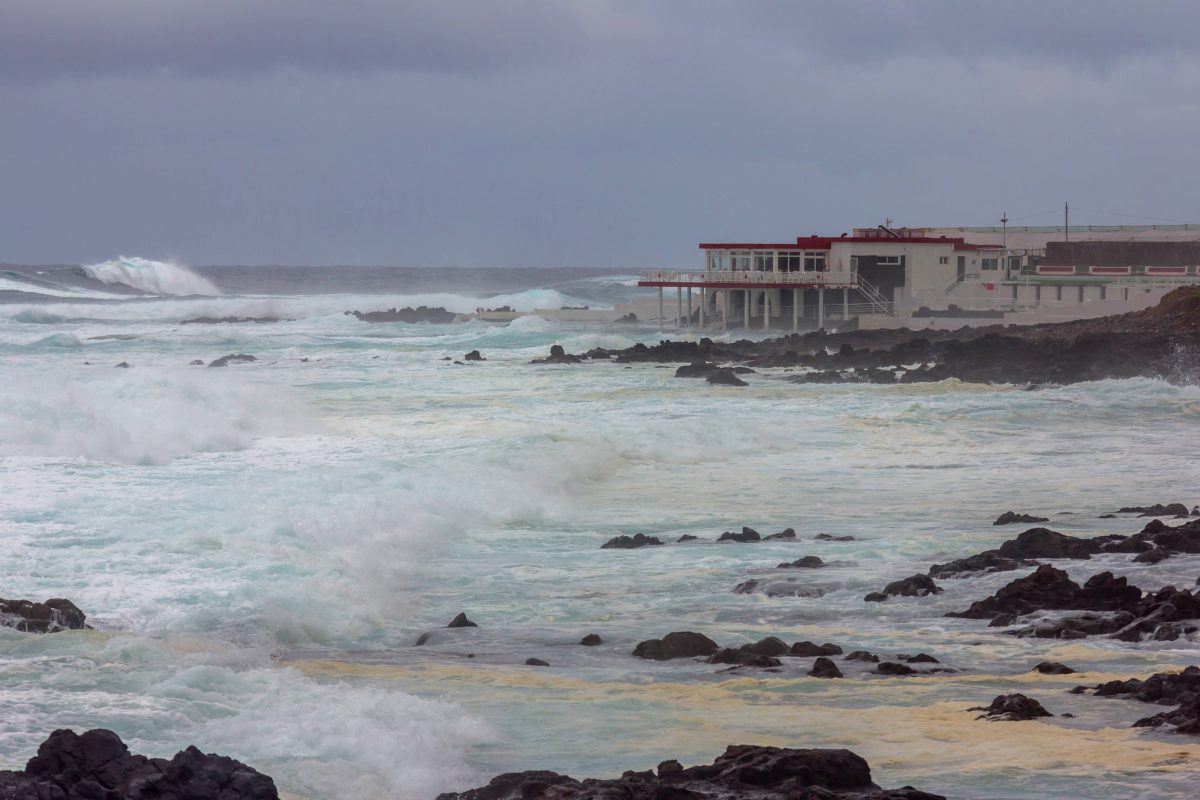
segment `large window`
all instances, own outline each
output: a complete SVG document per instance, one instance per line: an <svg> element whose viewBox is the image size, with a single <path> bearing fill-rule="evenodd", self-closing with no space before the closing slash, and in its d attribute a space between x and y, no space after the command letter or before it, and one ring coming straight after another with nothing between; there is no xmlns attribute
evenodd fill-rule
<svg viewBox="0 0 1200 800"><path fill-rule="evenodd" d="M777 269L782 272L797 272L801 271L803 264L803 254L798 252L780 252L778 255L778 262Z"/></svg>
<svg viewBox="0 0 1200 800"><path fill-rule="evenodd" d="M983 258L981 261L981 270L998 270L999 266L999 262L998 258Z"/></svg>
<svg viewBox="0 0 1200 800"><path fill-rule="evenodd" d="M756 252L754 255L754 270L758 272L768 272L773 271L774 253L769 250L764 252Z"/></svg>
<svg viewBox="0 0 1200 800"><path fill-rule="evenodd" d="M736 251L731 254L731 269L734 271L741 271L748 272L751 268L751 254L747 251Z"/></svg>
<svg viewBox="0 0 1200 800"><path fill-rule="evenodd" d="M903 262L903 256L893 255L891 256L876 256L876 266L902 266Z"/></svg>
<svg viewBox="0 0 1200 800"><path fill-rule="evenodd" d="M728 253L720 251L709 251L707 261L707 269L710 271L724 271L728 269Z"/></svg>
<svg viewBox="0 0 1200 800"><path fill-rule="evenodd" d="M804 272L822 272L826 271L826 253L819 251L809 251L804 253Z"/></svg>

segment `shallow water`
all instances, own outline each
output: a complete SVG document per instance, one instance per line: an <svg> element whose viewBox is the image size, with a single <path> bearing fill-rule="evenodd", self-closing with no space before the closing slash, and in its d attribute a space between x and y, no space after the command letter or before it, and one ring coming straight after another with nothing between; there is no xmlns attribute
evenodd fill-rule
<svg viewBox="0 0 1200 800"><path fill-rule="evenodd" d="M742 390L708 386L652 364L528 365L556 342L573 351L662 339L656 329L563 327L528 317L509 325L366 325L341 312L431 303L466 312L480 306L602 305L630 296L629 276L511 271L437 281L426 273L259 273L227 269L203 272L224 295L122 299L74 272L39 295L23 289L0 307L0 520L3 597L71 597L98 629L37 637L0 629L0 763L19 766L54 727L110 726L141 751L164 756L189 743L246 760L301 797L424 797L481 783L499 771L548 768L583 776L650 767L667 758L707 762L731 742L850 747L871 761L876 781L973 798L1192 797L1200 742L1127 727L1158 707L1066 694L1071 686L1197 663L1197 643L1048 642L1012 639L978 622L940 616L994 591L1021 573L942 581L942 596L865 604L862 595L936 563L993 546L1024 528L989 524L1004 509L1044 514L1065 534L1134 533L1143 520L1097 518L1123 504L1195 500L1200 471L1193 456L1200 390L1148 381L1103 382L1034 392L950 383L913 386L794 386L767 369ZM928 651L958 673L902 679L848 672L844 682L806 678L811 659L789 659L780 673L721 674L712 665L631 659L635 642L681 629L699 630L725 645L775 635L885 653ZM1147 588L1195 582L1200 558L1186 555L1148 566L1113 555L1062 564L1078 580L1108 568ZM620 532L709 538L747 524L767 534L793 526L799 540L744 545L697 542L638 551L599 551L599 545ZM770 598L732 593L744 579L774 575L774 564L812 554L834 563L823 570L788 572L825 595ZM964 709L1016 689L1075 719L988 724ZM199 315L288 317L273 324L181 325ZM1045 677L1027 670L1042 659L1061 660L1088 674ZM217 370L187 365L237 351L260 360ZM171 273L137 278L142 286L198 285ZM482 627L437 631L461 610ZM463 365L445 361L475 348L489 360ZM856 536L846 544L811 540L819 532ZM589 631L605 638L596 649L576 644ZM549 669L523 666L529 656L550 661Z"/></svg>

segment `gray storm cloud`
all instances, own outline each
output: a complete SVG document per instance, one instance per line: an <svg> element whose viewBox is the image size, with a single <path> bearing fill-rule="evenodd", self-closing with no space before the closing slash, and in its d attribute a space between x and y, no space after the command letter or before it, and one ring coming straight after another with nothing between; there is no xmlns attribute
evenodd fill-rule
<svg viewBox="0 0 1200 800"><path fill-rule="evenodd" d="M95 261L119 252L175 257L190 263L239 262L671 266L692 264L696 241L717 238L773 238L874 223L887 215L910 224L988 224L1006 210L1023 224L1049 224L1062 200L1133 215L1091 221L1137 222L1137 215L1200 220L1197 190L1184 164L1200 119L1200 57L1191 39L1200 19L1200 4L1089 2L610 2L315 2L311 0L8 0L0 6L0 175L0 262Z"/></svg>

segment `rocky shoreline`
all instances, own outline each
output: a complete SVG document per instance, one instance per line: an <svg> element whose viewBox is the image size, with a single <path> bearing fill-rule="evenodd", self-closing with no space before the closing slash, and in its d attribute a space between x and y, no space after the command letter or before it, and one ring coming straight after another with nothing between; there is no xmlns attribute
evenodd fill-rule
<svg viewBox="0 0 1200 800"><path fill-rule="evenodd" d="M550 356L532 363L565 364L596 360L613 360L619 363L682 363L675 376L683 378L703 378L710 383L735 386L748 385L740 376L763 369L778 368L796 372L785 379L795 383L922 383L956 379L964 382L1057 385L1108 379L1151 378L1180 383L1200 383L1200 288L1189 287L1172 290L1153 308L1113 317L1031 326L993 326L946 331L882 330L795 334L758 341L717 342L707 337L694 341L668 341L616 350L600 348L572 355L556 345Z"/></svg>

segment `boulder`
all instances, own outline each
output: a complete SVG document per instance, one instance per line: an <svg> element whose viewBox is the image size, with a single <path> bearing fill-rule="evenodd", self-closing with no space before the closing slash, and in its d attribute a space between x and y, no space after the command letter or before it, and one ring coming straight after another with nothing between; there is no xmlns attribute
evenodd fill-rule
<svg viewBox="0 0 1200 800"><path fill-rule="evenodd" d="M777 564L777 568L782 569L792 568L799 569L815 569L825 566L825 562L817 556L805 556L794 561Z"/></svg>
<svg viewBox="0 0 1200 800"><path fill-rule="evenodd" d="M992 524L996 526L1019 523L1037 523L1050 521L1046 518L1038 517L1022 513L1017 513L1010 510L1005 512L998 517Z"/></svg>
<svg viewBox="0 0 1200 800"><path fill-rule="evenodd" d="M687 534L683 534L677 539L677 543L681 543L698 540L698 536Z"/></svg>
<svg viewBox="0 0 1200 800"><path fill-rule="evenodd" d="M707 657L715 654L720 649L718 645L706 636L694 632L684 631L669 633L661 639L653 639L640 642L633 651L633 656L654 660L668 660L682 658Z"/></svg>
<svg viewBox="0 0 1200 800"><path fill-rule="evenodd" d="M843 660L850 661L858 661L872 663L878 663L880 658L876 655L867 651L853 651L845 656Z"/></svg>
<svg viewBox="0 0 1200 800"><path fill-rule="evenodd" d="M690 364L681 366L675 371L675 377L684 378L705 378L718 368L716 364L704 361L697 361Z"/></svg>
<svg viewBox="0 0 1200 800"><path fill-rule="evenodd" d="M970 575L1015 570L1030 566L1037 566L1036 562L1025 559L1015 559L1001 556L997 550L991 550L971 556L959 559L943 564L934 564L927 573L930 577L942 579L964 577Z"/></svg>
<svg viewBox="0 0 1200 800"><path fill-rule="evenodd" d="M1034 528L1023 532L1015 539L1004 542L998 549L998 554L1002 557L1020 560L1044 558L1051 559L1087 559L1101 550L1101 546L1092 540L1074 537L1056 532L1046 528Z"/></svg>
<svg viewBox="0 0 1200 800"><path fill-rule="evenodd" d="M636 549L648 546L660 546L664 543L656 537L648 536L643 533L638 533L632 536L622 535L614 537L602 545L600 549Z"/></svg>
<svg viewBox="0 0 1200 800"><path fill-rule="evenodd" d="M726 368L719 368L712 371L706 376L706 380L709 384L718 385L740 387L748 386L747 382L739 378L732 369Z"/></svg>
<svg viewBox="0 0 1200 800"><path fill-rule="evenodd" d="M749 652L744 649L723 648L706 660L707 663L722 664L760 668L772 668L781 666L782 662L777 658L764 654Z"/></svg>
<svg viewBox="0 0 1200 800"><path fill-rule="evenodd" d="M794 579L752 579L739 584L734 588L734 592L740 594L760 593L772 597L822 597L825 593L825 589Z"/></svg>
<svg viewBox="0 0 1200 800"><path fill-rule="evenodd" d="M821 541L829 541L842 542L855 541L855 537L847 535L839 536L835 536L825 533L821 533L814 536L814 540Z"/></svg>
<svg viewBox="0 0 1200 800"><path fill-rule="evenodd" d="M204 366L205 362L201 359L194 359L189 362L189 366Z"/></svg>
<svg viewBox="0 0 1200 800"><path fill-rule="evenodd" d="M133 754L116 734L109 730L93 729L80 734L70 730L55 730L40 746L37 754L27 762L24 771L0 771L0 797L18 800L159 800L211 798L215 800L277 800L278 793L271 778L232 758L204 753L191 746L169 760Z"/></svg>
<svg viewBox="0 0 1200 800"><path fill-rule="evenodd" d="M1141 598L1141 590L1128 584L1125 578L1115 578L1110 571L1094 576L1082 587L1070 579L1066 572L1044 564L1030 575L1007 584L990 597L972 604L966 611L949 613L945 616L981 619L991 619L1003 614L1023 615L1038 610L1080 610L1103 611L1117 610Z"/></svg>
<svg viewBox="0 0 1200 800"><path fill-rule="evenodd" d="M464 355L463 358L464 361L481 361L486 360L481 354L479 350L476 349L469 352Z"/></svg>
<svg viewBox="0 0 1200 800"><path fill-rule="evenodd" d="M1139 506L1123 507L1119 509L1117 513L1135 513L1142 517L1156 516L1189 517L1189 512L1186 506L1181 503L1169 503L1167 504L1156 504L1145 506Z"/></svg>
<svg viewBox="0 0 1200 800"><path fill-rule="evenodd" d="M938 664L941 662L931 655L924 653L919 653L914 655L898 654L897 658L906 663L927 663Z"/></svg>
<svg viewBox="0 0 1200 800"><path fill-rule="evenodd" d="M817 658L809 672L807 674L812 677L823 678L844 678L843 674L833 661L830 658L822 656Z"/></svg>
<svg viewBox="0 0 1200 800"><path fill-rule="evenodd" d="M779 638L773 637L767 637L751 644L742 645L739 649L743 652L759 655L772 656L777 656L789 654L789 646Z"/></svg>
<svg viewBox="0 0 1200 800"><path fill-rule="evenodd" d="M747 527L743 527L740 533L730 532L725 532L718 538L717 542L737 542L741 543L758 542L762 540L760 534L753 529Z"/></svg>
<svg viewBox="0 0 1200 800"><path fill-rule="evenodd" d="M85 614L71 601L61 598L52 598L43 602L24 600L10 600L0 599L0 624L20 631L34 633L49 633L71 629L88 629Z"/></svg>
<svg viewBox="0 0 1200 800"><path fill-rule="evenodd" d="M578 356L566 353L564 349L561 345L556 344L551 347L549 356L541 359L534 359L529 363L534 364L572 364L581 363L582 359Z"/></svg>
<svg viewBox="0 0 1200 800"><path fill-rule="evenodd" d="M1055 675L1073 674L1077 671L1059 662L1042 661L1035 666L1032 671L1036 671L1042 674Z"/></svg>
<svg viewBox="0 0 1200 800"><path fill-rule="evenodd" d="M895 662L880 662L874 671L877 674L899 676L904 676L917 674L916 670L904 664Z"/></svg>
<svg viewBox="0 0 1200 800"><path fill-rule="evenodd" d="M988 707L974 707L967 710L985 712L977 719L1020 721L1052 716L1039 702L1020 693L997 696Z"/></svg>
<svg viewBox="0 0 1200 800"><path fill-rule="evenodd" d="M788 541L796 539L796 534L793 528L788 528L778 533L769 535L764 538L764 541L779 540L786 540Z"/></svg>
<svg viewBox="0 0 1200 800"><path fill-rule="evenodd" d="M587 646L597 646L602 644L602 638L597 634L592 633L584 636L580 641L580 645Z"/></svg>
<svg viewBox="0 0 1200 800"><path fill-rule="evenodd" d="M532 666L545 667L549 666L549 663L543 660L536 658L531 657L527 659L524 663L528 666Z"/></svg>
<svg viewBox="0 0 1200 800"><path fill-rule="evenodd" d="M888 584L882 592L868 594L864 599L870 602L877 602L884 601L893 596L909 596L922 597L931 594L940 594L943 590L927 575L918 574Z"/></svg>
<svg viewBox="0 0 1200 800"><path fill-rule="evenodd" d="M450 628L479 627L476 623L468 619L465 612L461 612L455 616L451 622L445 627Z"/></svg>
<svg viewBox="0 0 1200 800"><path fill-rule="evenodd" d="M841 655L843 651L841 647L834 644L828 643L818 645L809 641L801 641L793 644L789 651L790 655L804 657Z"/></svg>

